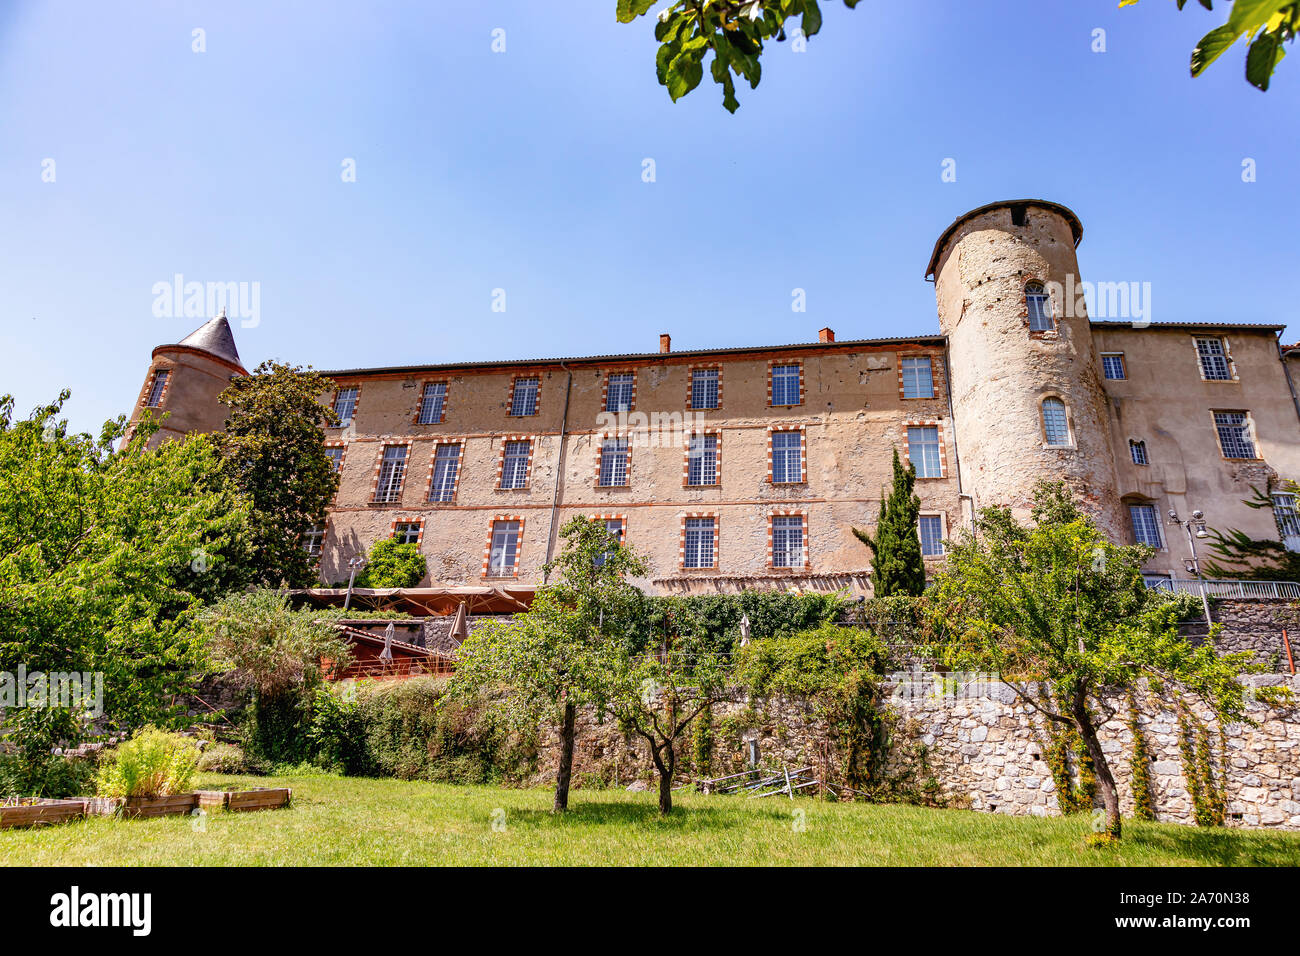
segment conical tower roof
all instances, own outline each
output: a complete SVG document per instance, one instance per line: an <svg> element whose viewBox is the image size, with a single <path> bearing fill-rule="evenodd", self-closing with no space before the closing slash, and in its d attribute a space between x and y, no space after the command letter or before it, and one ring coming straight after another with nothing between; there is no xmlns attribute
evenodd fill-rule
<svg viewBox="0 0 1300 956"><path fill-rule="evenodd" d="M230 326L223 310L222 314L210 320L180 341L180 345L204 351L243 369L243 364L238 353Z"/></svg>

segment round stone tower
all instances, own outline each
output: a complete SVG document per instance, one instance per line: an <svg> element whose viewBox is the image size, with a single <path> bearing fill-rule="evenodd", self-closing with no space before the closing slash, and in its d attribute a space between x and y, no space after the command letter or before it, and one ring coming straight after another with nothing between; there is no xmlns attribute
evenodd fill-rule
<svg viewBox="0 0 1300 956"><path fill-rule="evenodd" d="M1111 540L1125 540L1105 395L1082 294L1075 250L1083 231L1078 217L1066 207L1039 199L988 204L960 216L937 240L926 275L934 279L940 329L948 337L953 414L962 487L976 508L1005 504L1024 517L1037 480L1065 478Z"/></svg>
<svg viewBox="0 0 1300 956"><path fill-rule="evenodd" d="M157 346L152 353L152 361L131 417L131 430L146 412L157 418L169 413L150 442L151 447L164 440L196 432L207 433L223 430L227 409L219 403L218 397L235 375L248 375L240 359L229 324L223 312L175 344Z"/></svg>

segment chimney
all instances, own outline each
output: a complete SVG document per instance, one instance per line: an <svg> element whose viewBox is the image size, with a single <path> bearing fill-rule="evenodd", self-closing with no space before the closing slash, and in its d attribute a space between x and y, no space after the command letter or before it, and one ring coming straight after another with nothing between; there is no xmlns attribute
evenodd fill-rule
<svg viewBox="0 0 1300 956"><path fill-rule="evenodd" d="M828 327L825 327L819 330L819 342L826 343L831 343L835 342L835 335L834 330Z"/></svg>
<svg viewBox="0 0 1300 956"><path fill-rule="evenodd" d="M660 334L659 353L667 353L671 352L671 336L667 333Z"/></svg>

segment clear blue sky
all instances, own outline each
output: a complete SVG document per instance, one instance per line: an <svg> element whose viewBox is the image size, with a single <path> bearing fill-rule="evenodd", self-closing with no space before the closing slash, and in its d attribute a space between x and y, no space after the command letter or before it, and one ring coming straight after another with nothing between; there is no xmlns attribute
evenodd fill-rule
<svg viewBox="0 0 1300 956"><path fill-rule="evenodd" d="M155 345L178 340L199 322L153 316L153 284L172 279L260 282L260 326L234 329L246 365L272 356L322 368L654 350L662 330L681 348L810 341L827 324L842 338L937 332L932 287L921 278L934 239L960 213L991 200L1042 196L1072 206L1084 221L1083 278L1153 283L1153 320L1289 321L1295 307L1299 53L1293 49L1266 95L1246 86L1239 48L1195 82L1186 75L1189 50L1224 15L1153 0L1119 11L1115 0L864 0L855 11L825 0L825 27L801 55L785 44L769 47L758 90L740 89L741 111L728 116L712 81L675 105L654 79L652 22L616 23L613 0L448 3L38 2L0 2L0 392L14 392L22 412L69 386L71 424L85 430L130 407ZM1257 160L1258 182L1241 182L1242 158ZM940 182L942 160L957 160L957 183ZM793 288L806 289L807 312L790 311ZM341 162L356 159L357 183L341 182ZM1093 29L1106 29L1107 53L1091 52ZM494 288L506 289L506 313L490 311ZM191 52L193 28L206 31L206 53ZM506 53L491 51L493 29L505 29ZM657 182L641 181L644 158L655 159ZM55 159L56 182L40 180L45 158Z"/></svg>

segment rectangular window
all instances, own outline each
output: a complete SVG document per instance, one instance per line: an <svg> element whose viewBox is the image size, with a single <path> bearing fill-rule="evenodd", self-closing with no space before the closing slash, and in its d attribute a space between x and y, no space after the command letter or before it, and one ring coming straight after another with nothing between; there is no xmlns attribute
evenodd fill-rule
<svg viewBox="0 0 1300 956"><path fill-rule="evenodd" d="M713 568L715 559L714 548L714 531L716 518L686 518L684 564L686 568Z"/></svg>
<svg viewBox="0 0 1300 956"><path fill-rule="evenodd" d="M146 402L147 407L159 407L161 403L162 398L169 375L169 370L160 369L155 372L149 395Z"/></svg>
<svg viewBox="0 0 1300 956"><path fill-rule="evenodd" d="M599 485L605 487L626 486L628 482L628 441L624 439L606 439L602 441L599 475Z"/></svg>
<svg viewBox="0 0 1300 956"><path fill-rule="evenodd" d="M777 483L798 483L803 481L802 466L802 433L798 431L774 431L771 436L772 448L772 482Z"/></svg>
<svg viewBox="0 0 1300 956"><path fill-rule="evenodd" d="M718 485L718 440L716 435L696 435L691 437L688 455L688 485Z"/></svg>
<svg viewBox="0 0 1300 956"><path fill-rule="evenodd" d="M407 445L386 445L383 450L374 501L383 503L400 502L403 481L406 467Z"/></svg>
<svg viewBox="0 0 1300 956"><path fill-rule="evenodd" d="M437 424L442 422L447 386L446 382L433 382L424 384L418 419L418 424Z"/></svg>
<svg viewBox="0 0 1300 956"><path fill-rule="evenodd" d="M540 381L536 378L522 378L515 380L512 391L510 416L530 416L536 414Z"/></svg>
<svg viewBox="0 0 1300 956"><path fill-rule="evenodd" d="M940 556L944 554L942 517L937 515L921 515L918 519L918 529L921 545L922 556Z"/></svg>
<svg viewBox="0 0 1300 956"><path fill-rule="evenodd" d="M500 488L505 489L523 489L526 484L530 447L530 441L524 440L507 442L504 451L502 475Z"/></svg>
<svg viewBox="0 0 1300 956"><path fill-rule="evenodd" d="M617 413L631 410L633 398L634 377L633 373L617 373L608 375L606 395L606 411Z"/></svg>
<svg viewBox="0 0 1300 956"><path fill-rule="evenodd" d="M1030 331L1052 331L1054 327L1050 295L1039 285L1026 291L1026 298Z"/></svg>
<svg viewBox="0 0 1300 956"><path fill-rule="evenodd" d="M353 386L340 388L336 392L334 404L334 411L343 426L348 425L352 420L360 388Z"/></svg>
<svg viewBox="0 0 1300 956"><path fill-rule="evenodd" d="M421 526L419 522L399 522L395 524L393 537L399 544L416 544L419 542Z"/></svg>
<svg viewBox="0 0 1300 956"><path fill-rule="evenodd" d="M488 576L501 577L513 576L518 555L520 522L513 520L493 522L489 558Z"/></svg>
<svg viewBox="0 0 1300 956"><path fill-rule="evenodd" d="M1047 444L1051 446L1069 446L1069 433L1068 418L1065 404L1060 398L1049 397L1042 400L1042 412L1044 435Z"/></svg>
<svg viewBox="0 0 1300 956"><path fill-rule="evenodd" d="M610 534L616 537L619 546L622 546L623 536L623 521L620 519L609 519L604 521L605 530ZM613 554L612 550L597 556L594 563L598 567L602 566L608 558Z"/></svg>
<svg viewBox="0 0 1300 956"><path fill-rule="evenodd" d="M942 464L938 431L938 426L909 426L907 430L908 438L908 458L915 467L917 478L942 478Z"/></svg>
<svg viewBox="0 0 1300 956"><path fill-rule="evenodd" d="M1147 455L1147 451L1144 440L1130 440L1130 451L1133 464L1145 466L1149 464L1149 460Z"/></svg>
<svg viewBox="0 0 1300 956"><path fill-rule="evenodd" d="M800 387L800 366L796 364L773 366L771 373L771 382L772 394L771 405L776 406L793 406L801 404Z"/></svg>
<svg viewBox="0 0 1300 956"><path fill-rule="evenodd" d="M691 409L717 409L719 405L719 369L696 369L692 371L691 388Z"/></svg>
<svg viewBox="0 0 1300 956"><path fill-rule="evenodd" d="M1102 353L1102 361L1104 377L1109 380L1125 380L1127 377L1124 357L1123 353Z"/></svg>
<svg viewBox="0 0 1300 956"><path fill-rule="evenodd" d="M801 568L805 565L803 531L803 516L773 516L772 524L773 566L777 568Z"/></svg>
<svg viewBox="0 0 1300 956"><path fill-rule="evenodd" d="M1297 509L1296 495L1292 493L1274 493L1272 497L1274 514L1278 525L1282 541L1288 551L1300 551L1300 513Z"/></svg>
<svg viewBox="0 0 1300 956"><path fill-rule="evenodd" d="M1257 455L1250 429L1247 412L1238 411L1214 412L1214 419L1223 456L1230 459L1255 459Z"/></svg>
<svg viewBox="0 0 1300 956"><path fill-rule="evenodd" d="M1214 338L1196 338L1196 346L1203 378L1207 380L1231 380L1231 372L1223 338Z"/></svg>
<svg viewBox="0 0 1300 956"><path fill-rule="evenodd" d="M429 502L447 502L454 500L459 468L461 447L457 444L444 444L438 446L435 453L429 497Z"/></svg>
<svg viewBox="0 0 1300 956"><path fill-rule="evenodd" d="M932 363L930 357L909 357L901 359L901 368L903 387L903 398L907 399L928 398L934 398Z"/></svg>
<svg viewBox="0 0 1300 956"><path fill-rule="evenodd" d="M311 526L305 531L301 540L301 545L304 551L313 558L319 558L322 553L325 528L324 524L316 524Z"/></svg>
<svg viewBox="0 0 1300 956"><path fill-rule="evenodd" d="M331 471L337 475L341 470L345 449L341 447L326 447L325 452L331 463Z"/></svg>
<svg viewBox="0 0 1300 956"><path fill-rule="evenodd" d="M1132 504L1128 506L1135 540L1139 543L1148 545L1155 548L1162 548L1162 542L1159 519L1155 506L1150 504Z"/></svg>

